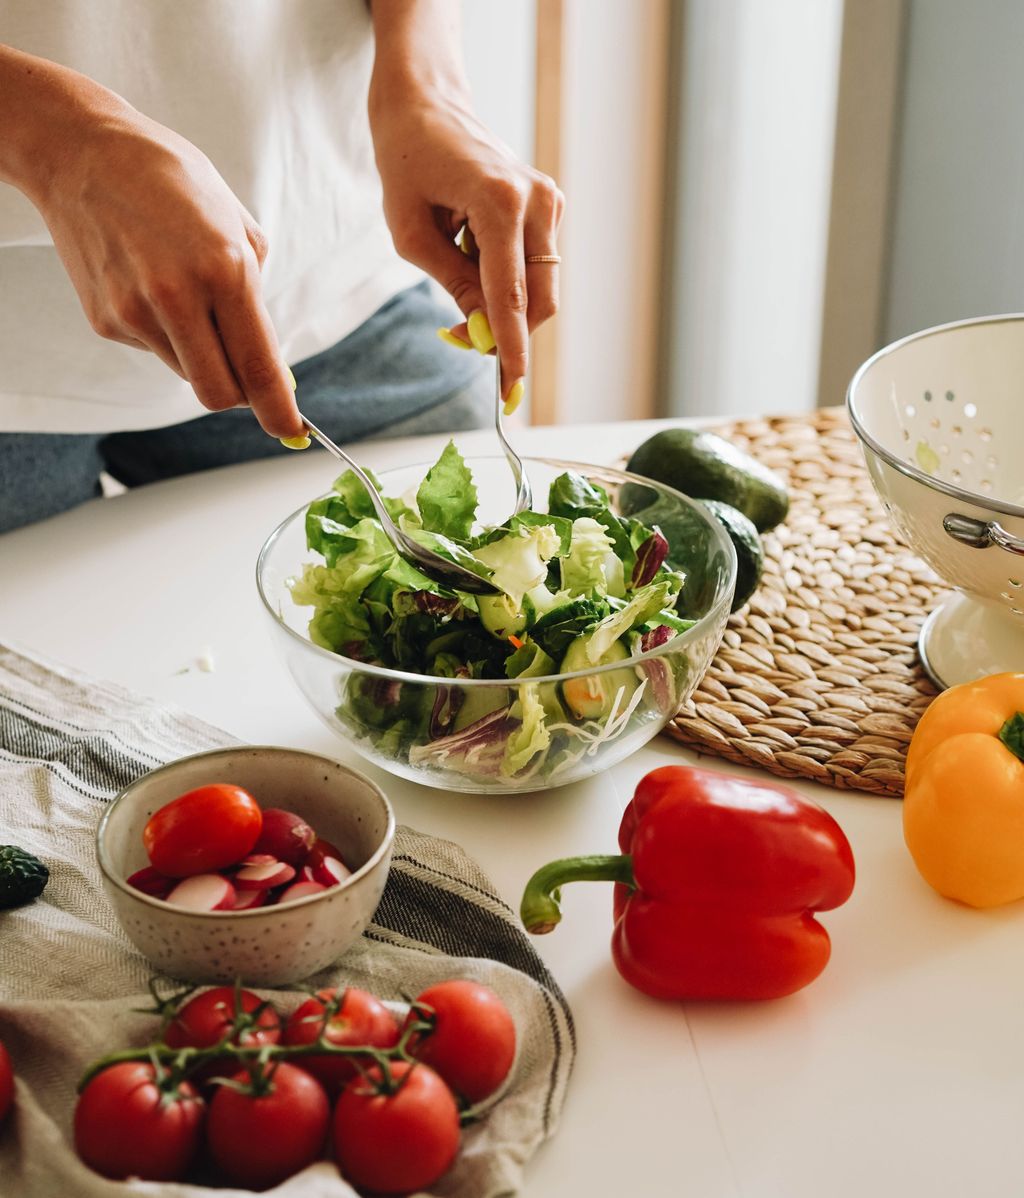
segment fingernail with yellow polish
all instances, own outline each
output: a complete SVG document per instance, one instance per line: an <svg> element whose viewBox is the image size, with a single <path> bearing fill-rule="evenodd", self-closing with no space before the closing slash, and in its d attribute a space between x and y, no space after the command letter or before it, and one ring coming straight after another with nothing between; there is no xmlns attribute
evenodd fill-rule
<svg viewBox="0 0 1024 1198"><path fill-rule="evenodd" d="M297 382L293 373L290 367L286 365L286 370L292 390L297 391Z"/></svg>
<svg viewBox="0 0 1024 1198"><path fill-rule="evenodd" d="M443 327L436 330L438 338L446 344L459 349L466 350L471 350L474 346L454 335L449 329Z"/></svg>
<svg viewBox="0 0 1024 1198"><path fill-rule="evenodd" d="M482 310L477 310L470 315L467 322L469 334L474 348L480 353L486 355L495 347L495 340L486 315Z"/></svg>
<svg viewBox="0 0 1024 1198"><path fill-rule="evenodd" d="M503 411L505 416L510 416L517 410L524 396L524 381L521 379L515 382L510 389L505 400Z"/></svg>
<svg viewBox="0 0 1024 1198"><path fill-rule="evenodd" d="M305 435L279 438L280 443L285 447L294 450L303 450L309 448L311 443L310 437Z"/></svg>

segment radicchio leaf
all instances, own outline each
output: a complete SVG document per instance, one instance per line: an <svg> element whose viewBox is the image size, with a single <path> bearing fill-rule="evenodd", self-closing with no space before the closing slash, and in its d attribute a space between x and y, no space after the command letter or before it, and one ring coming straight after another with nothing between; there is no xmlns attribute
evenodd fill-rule
<svg viewBox="0 0 1024 1198"><path fill-rule="evenodd" d="M645 652L658 647L671 639L675 636L675 630L666 625L660 625L654 629L644 632L641 637L641 651Z"/></svg>
<svg viewBox="0 0 1024 1198"><path fill-rule="evenodd" d="M667 556L669 549L668 541L658 529L654 529L651 534L637 549L636 558L631 577L631 588L637 589L652 582Z"/></svg>
<svg viewBox="0 0 1024 1198"><path fill-rule="evenodd" d="M509 715L510 707L505 707L492 712L458 732L432 741L428 744L410 747L409 760L411 765L432 765L476 777L499 777L509 735L519 726L519 721Z"/></svg>
<svg viewBox="0 0 1024 1198"><path fill-rule="evenodd" d="M463 689L452 686L438 685L430 718L429 729L431 738L440 738L447 734L454 720L466 697Z"/></svg>

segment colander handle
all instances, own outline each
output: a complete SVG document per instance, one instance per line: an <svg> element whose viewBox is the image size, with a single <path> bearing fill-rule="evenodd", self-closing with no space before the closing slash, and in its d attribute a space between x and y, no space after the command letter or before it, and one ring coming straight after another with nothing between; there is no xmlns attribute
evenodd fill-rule
<svg viewBox="0 0 1024 1198"><path fill-rule="evenodd" d="M948 514L943 521L943 526L947 534L960 543L975 548L984 549L994 545L1018 556L1024 556L1024 541L1012 535L996 521L986 522L958 514Z"/></svg>

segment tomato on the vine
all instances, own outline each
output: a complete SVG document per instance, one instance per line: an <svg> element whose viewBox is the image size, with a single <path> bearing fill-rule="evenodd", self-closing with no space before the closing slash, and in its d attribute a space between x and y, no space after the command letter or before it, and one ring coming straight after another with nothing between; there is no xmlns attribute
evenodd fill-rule
<svg viewBox="0 0 1024 1198"><path fill-rule="evenodd" d="M491 1096L501 1085L511 1069L516 1049L515 1023L507 1007L490 988L470 980L449 980L431 986L417 997L407 1018L407 1023L420 1019L433 1024L430 1031L413 1035L409 1047L410 1054L431 1066L462 1100L471 1105Z"/></svg>
<svg viewBox="0 0 1024 1198"><path fill-rule="evenodd" d="M214 1046L226 1036L236 1019L236 989L230 986L221 986L204 991L186 1002L166 1029L164 1039L169 1047L177 1049L188 1047L205 1048ZM245 1046L278 1044L281 1034L280 1019L276 1011L252 991L242 989L237 991L238 1005L243 1013L250 1014L263 1006L256 1018L256 1026L244 1032L233 1041Z"/></svg>
<svg viewBox="0 0 1024 1198"><path fill-rule="evenodd" d="M161 873L171 877L185 877L217 871L239 862L253 849L262 829L262 811L253 796L239 786L223 783L214 783L187 792L156 811L150 818L143 831L143 842L153 867Z"/></svg>
<svg viewBox="0 0 1024 1198"><path fill-rule="evenodd" d="M333 1138L336 1159L344 1178L355 1186L382 1194L405 1194L423 1189L438 1179L450 1167L458 1151L460 1136L459 1113L452 1093L435 1071L419 1062L394 1062L388 1066L393 1085L389 1092L383 1088L384 1078L379 1065L349 1082L335 1106Z"/></svg>
<svg viewBox="0 0 1024 1198"><path fill-rule="evenodd" d="M266 1073L259 1077L258 1090L266 1089L266 1093L245 1093L233 1087L249 1085L253 1080L247 1069L237 1073L231 1079L235 1086L221 1085L211 1102L207 1127L207 1142L211 1156L226 1180L237 1185L259 1189L267 1188L302 1170L320 1157L330 1121L330 1105L322 1086L308 1073L286 1062L266 1066Z"/></svg>
<svg viewBox="0 0 1024 1198"><path fill-rule="evenodd" d="M398 1042L400 1033L397 1021L389 1009L373 995L356 987L343 990L340 1006L324 1025L327 1005L338 993L331 989L322 990L299 1007L288 1020L284 1034L284 1043L290 1045L314 1044L323 1030L328 1043L339 1045L367 1045L380 1048L390 1048ZM312 1074L327 1087L329 1094L335 1095L358 1071L355 1057L323 1054L296 1058L294 1063ZM367 1064L367 1058L358 1058L361 1064Z"/></svg>
<svg viewBox="0 0 1024 1198"><path fill-rule="evenodd" d="M0 1125L1 1127L12 1105L14 1092L14 1079L13 1068L10 1057L3 1043L0 1041Z"/></svg>
<svg viewBox="0 0 1024 1198"><path fill-rule="evenodd" d="M155 1067L149 1062L122 1062L109 1067L92 1079L79 1097L74 1116L74 1141L79 1156L93 1170L115 1181L132 1177L156 1181L180 1180L185 1176L200 1147L205 1104L192 1085L181 1083L173 1095L166 1095L158 1085Z"/></svg>

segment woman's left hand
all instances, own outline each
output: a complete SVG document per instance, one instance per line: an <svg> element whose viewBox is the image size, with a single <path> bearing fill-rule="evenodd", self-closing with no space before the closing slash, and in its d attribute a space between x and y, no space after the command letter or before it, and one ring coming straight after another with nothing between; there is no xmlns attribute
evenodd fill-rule
<svg viewBox="0 0 1024 1198"><path fill-rule="evenodd" d="M517 159L472 113L467 93L460 86L422 85L405 81L401 85L376 83L371 89L370 116L377 163L383 185L384 211L398 253L433 276L452 296L467 319L478 310L486 313L502 368L502 393L505 398L527 373L529 333L556 313L558 305L558 262L529 263L528 256L557 255L557 235L565 200L553 180ZM455 236L465 224L471 229L475 252L465 253L455 244ZM468 346L471 335L464 324L451 331Z"/></svg>

